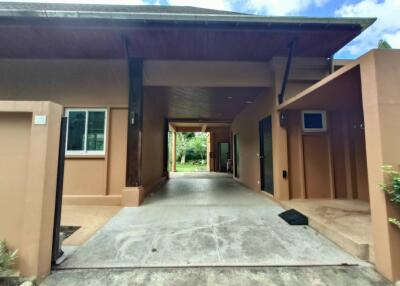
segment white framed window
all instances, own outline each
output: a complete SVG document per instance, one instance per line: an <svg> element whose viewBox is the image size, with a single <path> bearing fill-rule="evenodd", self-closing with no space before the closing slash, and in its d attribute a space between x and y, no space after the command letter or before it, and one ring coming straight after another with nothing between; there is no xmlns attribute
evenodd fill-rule
<svg viewBox="0 0 400 286"><path fill-rule="evenodd" d="M105 155L107 116L107 109L100 109L90 108L86 109L74 108L69 108L65 110L66 118L67 116L66 150L66 155Z"/></svg>
<svg viewBox="0 0 400 286"><path fill-rule="evenodd" d="M302 111L302 121L303 131L306 132L326 132L327 128L326 111L318 110L304 110L306 111Z"/></svg>

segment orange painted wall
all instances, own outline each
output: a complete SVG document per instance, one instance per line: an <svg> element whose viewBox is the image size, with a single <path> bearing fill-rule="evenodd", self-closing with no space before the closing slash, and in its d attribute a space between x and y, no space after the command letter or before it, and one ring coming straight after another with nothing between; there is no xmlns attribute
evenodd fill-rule
<svg viewBox="0 0 400 286"><path fill-rule="evenodd" d="M49 102L32 102L0 101L0 227L0 238L6 240L8 247L12 250L18 249L17 268L22 277L36 277L39 282L50 272L51 262L51 249L55 203L55 195L57 174L58 152L62 106ZM34 118L40 115L46 118L45 124L35 124Z"/></svg>
<svg viewBox="0 0 400 286"><path fill-rule="evenodd" d="M390 217L400 218L400 207L390 202L387 197L379 188L379 184L386 180L381 170L381 165L391 165L398 169L400 164L400 150L399 146L400 140L399 124L400 120L400 98L399 93L400 71L400 50L375 50L370 52L360 60L365 128L366 147L368 170L368 177L370 192L371 215L375 254L376 269L393 281L400 280L400 230L386 221Z"/></svg>
<svg viewBox="0 0 400 286"><path fill-rule="evenodd" d="M94 158L84 157L66 159L65 166L64 195L85 195L89 196L120 195L125 182L126 146L127 109L128 99L128 88L126 63L122 60L23 60L11 59L13 60L0 60L0 87L0 100L49 100L61 104L66 108L71 107L87 108L96 107L108 109L108 135L106 147L106 155Z"/></svg>
<svg viewBox="0 0 400 286"><path fill-rule="evenodd" d="M368 191L367 172L365 148L365 143L363 131L358 128L362 122L362 119L355 109L350 111L334 111L328 112L328 128L327 132L321 133L303 133L301 125L301 115L300 111L288 111L288 140L290 191L290 198L294 199L299 198L333 198L369 200Z"/></svg>
<svg viewBox="0 0 400 286"><path fill-rule="evenodd" d="M125 107L120 109L111 109L110 127L108 151L109 156L108 165L108 179L107 194L112 195L119 195L121 191L125 186L126 166L127 140L128 111Z"/></svg>
<svg viewBox="0 0 400 286"><path fill-rule="evenodd" d="M0 60L0 100L49 100L61 104L66 108L73 107L86 108L95 107L108 109L108 135L106 147L106 155L94 158L84 157L67 157L65 167L65 177L64 194L68 196L90 196L121 195L121 190L125 186L127 126L128 84L126 60L16 60L11 60ZM163 129L165 109L150 95L145 93L144 103L143 134L142 180L145 187L150 187L162 179L163 167ZM145 80L151 80L148 75Z"/></svg>
<svg viewBox="0 0 400 286"><path fill-rule="evenodd" d="M3 239L7 238L7 243L11 249L16 249L20 248L21 236L23 225L24 204L22 203L25 197L25 189L27 172L26 161L29 156L29 148L32 117L32 113L0 113L0 133L1 137L0 144L0 178L0 218L1 222L0 233L0 238ZM15 153L10 151L15 149Z"/></svg>
<svg viewBox="0 0 400 286"><path fill-rule="evenodd" d="M253 104L251 104L237 116L232 124L232 135L238 134L240 147L239 150L240 161L239 168L239 176L238 181L243 184L254 190L260 191L260 170L258 153L259 155L259 135L258 124L260 120L272 113L274 104L273 93L271 89L267 89L261 94Z"/></svg>

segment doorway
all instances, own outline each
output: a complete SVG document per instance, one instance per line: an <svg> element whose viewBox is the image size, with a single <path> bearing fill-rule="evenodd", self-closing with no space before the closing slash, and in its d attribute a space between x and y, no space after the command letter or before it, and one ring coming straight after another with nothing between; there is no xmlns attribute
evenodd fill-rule
<svg viewBox="0 0 400 286"><path fill-rule="evenodd" d="M273 187L274 189L273 182L273 160L272 137L272 119L270 115L259 122L259 131L260 153L260 178L261 190L267 192L272 195L274 194Z"/></svg>
<svg viewBox="0 0 400 286"><path fill-rule="evenodd" d="M168 162L169 171L182 173L205 172L209 172L208 159L208 145L210 134L209 132L186 132L174 131L169 133L168 144L169 164Z"/></svg>
<svg viewBox="0 0 400 286"><path fill-rule="evenodd" d="M218 143L218 153L219 159L218 157L219 171L222 172L228 172L227 164L228 162L230 150L229 145L229 143L225 142L222 142Z"/></svg>

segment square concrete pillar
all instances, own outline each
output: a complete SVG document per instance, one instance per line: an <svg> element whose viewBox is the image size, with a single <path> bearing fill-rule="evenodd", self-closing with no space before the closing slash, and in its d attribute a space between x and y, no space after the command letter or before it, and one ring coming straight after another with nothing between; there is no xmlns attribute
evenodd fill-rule
<svg viewBox="0 0 400 286"><path fill-rule="evenodd" d="M393 281L400 280L400 229L388 223L388 218L393 217L400 218L400 206L389 202L388 197L379 189L379 184L384 182L385 177L382 173L381 166L390 164L396 168L400 165L400 95L399 91L400 71L400 52L393 50L377 50L370 53L362 59L360 66L361 74L363 107L364 113L366 147L371 213L376 266L377 270Z"/></svg>
<svg viewBox="0 0 400 286"><path fill-rule="evenodd" d="M122 191L122 205L126 207L136 207L140 205L144 199L145 195L145 191L144 187L140 186L138 187L125 187Z"/></svg>
<svg viewBox="0 0 400 286"><path fill-rule="evenodd" d="M176 172L176 161L177 155L176 157L177 147L177 136L176 131L173 131L172 134L172 148L171 165L171 172Z"/></svg>
<svg viewBox="0 0 400 286"><path fill-rule="evenodd" d="M37 277L39 281L50 272L55 204L59 140L62 111L62 106L49 102L22 102L0 101L0 135L2 139L0 143L0 171L2 178L0 182L0 237L5 240L12 249L18 249L18 267L21 275L27 277Z"/></svg>
<svg viewBox="0 0 400 286"><path fill-rule="evenodd" d="M289 182L288 177L284 178L283 173L284 171L288 172L288 157L287 134L287 129L280 126L280 116L278 111L274 111L272 115L272 121L273 143L273 164L274 172L273 176L274 180L274 195L276 199L281 200L289 200Z"/></svg>

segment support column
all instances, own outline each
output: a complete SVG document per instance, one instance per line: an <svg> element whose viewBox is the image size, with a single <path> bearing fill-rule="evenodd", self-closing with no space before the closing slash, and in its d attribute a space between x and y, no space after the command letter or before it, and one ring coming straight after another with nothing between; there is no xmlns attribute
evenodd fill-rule
<svg viewBox="0 0 400 286"><path fill-rule="evenodd" d="M168 179L169 177L168 166L168 162L169 154L168 156L169 149L168 142L169 124L168 119L165 118L164 121L164 126L163 145L163 176L167 178Z"/></svg>
<svg viewBox="0 0 400 286"><path fill-rule="evenodd" d="M172 134L172 148L171 165L172 163L171 170L172 172L176 172L176 142L177 140L176 131L173 131Z"/></svg>
<svg viewBox="0 0 400 286"><path fill-rule="evenodd" d="M288 169L288 157L287 134L287 129L280 126L280 115L278 111L274 111L272 115L272 121L273 143L273 163L274 193L274 197L279 200L289 200L289 183L287 175Z"/></svg>
<svg viewBox="0 0 400 286"><path fill-rule="evenodd" d="M288 200L290 196L289 192L288 169L289 167L288 160L287 131L285 126L281 126L281 114L277 109L281 95L284 94L284 87L283 91L279 91L279 86L283 85L284 77L282 77L282 71L279 67L275 67L275 94L278 96L274 96L271 100L271 103L274 107L271 114L272 118L273 148L273 168L274 190L274 197L278 200Z"/></svg>
<svg viewBox="0 0 400 286"><path fill-rule="evenodd" d="M400 218L400 207L389 201L387 197L379 188L379 184L384 182L385 178L381 170L382 165L391 165L398 170L400 162L400 150L398 146L400 139L399 127L400 117L400 100L398 92L398 80L400 72L400 55L391 51L377 50L366 55L361 63L361 74L362 96L364 115L366 150L372 226L376 267L378 271L394 282L400 280L400 230L395 226L388 223L388 218L393 217Z"/></svg>
<svg viewBox="0 0 400 286"><path fill-rule="evenodd" d="M141 170L142 164L142 142L143 120L143 63L142 59L132 58L128 58L128 65L129 87L128 116L127 156L126 175L126 184L122 194L122 204L125 206L138 206L143 199L145 194L142 184Z"/></svg>
<svg viewBox="0 0 400 286"><path fill-rule="evenodd" d="M211 157L210 159L211 151L211 132L208 132L207 135L207 171L210 172L211 172L211 161L210 163Z"/></svg>

